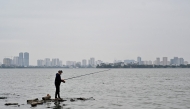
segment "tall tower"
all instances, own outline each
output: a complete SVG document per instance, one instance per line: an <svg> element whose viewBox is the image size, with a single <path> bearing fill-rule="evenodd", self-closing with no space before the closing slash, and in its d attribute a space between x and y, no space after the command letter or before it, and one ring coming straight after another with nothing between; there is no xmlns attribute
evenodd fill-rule
<svg viewBox="0 0 190 109"><path fill-rule="evenodd" d="M160 58L156 58L156 65L160 65Z"/></svg>
<svg viewBox="0 0 190 109"><path fill-rule="evenodd" d="M84 58L82 61L82 66L85 67L87 66L87 62Z"/></svg>
<svg viewBox="0 0 190 109"><path fill-rule="evenodd" d="M166 66L167 64L167 57L163 57L163 66Z"/></svg>
<svg viewBox="0 0 190 109"><path fill-rule="evenodd" d="M137 57L137 61L140 66L142 62L141 61L141 57Z"/></svg>
<svg viewBox="0 0 190 109"><path fill-rule="evenodd" d="M19 54L19 66L24 66L23 61L23 53L21 51Z"/></svg>
<svg viewBox="0 0 190 109"><path fill-rule="evenodd" d="M179 61L178 57L174 57L174 63L175 65L179 65Z"/></svg>
<svg viewBox="0 0 190 109"><path fill-rule="evenodd" d="M29 54L30 53L26 52L24 54L24 66L27 67L29 66Z"/></svg>
<svg viewBox="0 0 190 109"><path fill-rule="evenodd" d="M95 65L95 58L90 58L90 64L93 68Z"/></svg>

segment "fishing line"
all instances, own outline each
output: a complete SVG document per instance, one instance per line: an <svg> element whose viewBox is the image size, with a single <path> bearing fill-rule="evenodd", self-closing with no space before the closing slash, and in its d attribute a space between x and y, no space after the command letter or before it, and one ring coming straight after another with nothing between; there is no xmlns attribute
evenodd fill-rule
<svg viewBox="0 0 190 109"><path fill-rule="evenodd" d="M93 74L103 72L111 70L109 69L107 70L106 70L95 72L87 74L77 76L65 79L63 80L67 80L80 77Z"/></svg>

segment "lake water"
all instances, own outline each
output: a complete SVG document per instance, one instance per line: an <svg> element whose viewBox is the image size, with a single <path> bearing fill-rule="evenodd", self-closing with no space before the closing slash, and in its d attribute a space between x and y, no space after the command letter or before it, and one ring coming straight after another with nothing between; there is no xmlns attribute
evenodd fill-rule
<svg viewBox="0 0 190 109"><path fill-rule="evenodd" d="M61 102L60 104L55 104L52 102L43 104L36 107L31 107L25 100L37 98L42 99L40 98L47 95L45 94L50 94L54 99L55 88L54 84L55 74L59 69L51 69L0 69L0 97L7 97L7 99L0 99L0 109L25 109L29 108L34 109L47 109L48 107L51 109L190 109L190 69L112 69L108 71L73 79L67 80L65 84L63 82L61 85L60 94L62 98L70 98L83 97L88 98L92 97L96 100L81 101L71 102L69 100L65 102ZM68 78L76 76L99 71L105 70L107 69L61 69L63 71L62 78ZM20 104L20 107L16 106L5 106L4 104L10 102L15 102Z"/></svg>

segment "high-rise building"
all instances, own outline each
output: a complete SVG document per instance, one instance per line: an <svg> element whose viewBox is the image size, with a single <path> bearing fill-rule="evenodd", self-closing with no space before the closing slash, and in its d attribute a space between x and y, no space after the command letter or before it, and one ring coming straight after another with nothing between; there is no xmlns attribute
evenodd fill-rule
<svg viewBox="0 0 190 109"><path fill-rule="evenodd" d="M168 64L167 57L163 57L163 66L169 65Z"/></svg>
<svg viewBox="0 0 190 109"><path fill-rule="evenodd" d="M178 60L179 61L178 57L174 57L174 60L173 61L174 65L179 65L179 64Z"/></svg>
<svg viewBox="0 0 190 109"><path fill-rule="evenodd" d="M13 65L18 66L19 66L19 58L20 57L16 56L14 57L13 58Z"/></svg>
<svg viewBox="0 0 190 109"><path fill-rule="evenodd" d="M6 66L11 66L12 60L13 59L8 58L4 58L3 60L3 64Z"/></svg>
<svg viewBox="0 0 190 109"><path fill-rule="evenodd" d="M156 58L156 65L160 65L160 58Z"/></svg>
<svg viewBox="0 0 190 109"><path fill-rule="evenodd" d="M66 66L71 66L75 67L76 65L76 61L66 61Z"/></svg>
<svg viewBox="0 0 190 109"><path fill-rule="evenodd" d="M142 62L141 57L137 57L138 66L139 65L143 64L142 63L141 60Z"/></svg>
<svg viewBox="0 0 190 109"><path fill-rule="evenodd" d="M87 66L87 62L86 59L83 59L82 62L82 66L85 67Z"/></svg>
<svg viewBox="0 0 190 109"><path fill-rule="evenodd" d="M170 59L170 65L173 65L174 63L174 59Z"/></svg>
<svg viewBox="0 0 190 109"><path fill-rule="evenodd" d="M23 53L21 51L19 54L19 66L24 66L23 61Z"/></svg>
<svg viewBox="0 0 190 109"><path fill-rule="evenodd" d="M61 59L59 62L59 66L63 67L61 66L63 66Z"/></svg>
<svg viewBox="0 0 190 109"><path fill-rule="evenodd" d="M27 67L29 66L29 54L30 53L26 52L24 54L24 66Z"/></svg>
<svg viewBox="0 0 190 109"><path fill-rule="evenodd" d="M58 57L56 60L56 66L60 66L60 61Z"/></svg>
<svg viewBox="0 0 190 109"><path fill-rule="evenodd" d="M183 58L179 58L179 65L184 65L184 59Z"/></svg>
<svg viewBox="0 0 190 109"><path fill-rule="evenodd" d="M53 58L52 61L51 65L54 66L56 66L56 58Z"/></svg>
<svg viewBox="0 0 190 109"><path fill-rule="evenodd" d="M37 66L44 66L44 61L42 60L37 60Z"/></svg>
<svg viewBox="0 0 190 109"><path fill-rule="evenodd" d="M93 68L95 65L95 58L90 58L90 64Z"/></svg>
<svg viewBox="0 0 190 109"><path fill-rule="evenodd" d="M52 66L60 66L60 63L59 58L56 58L52 59Z"/></svg>
<svg viewBox="0 0 190 109"><path fill-rule="evenodd" d="M47 67L51 66L51 63L50 58L45 58L44 63L45 61L45 66L49 66Z"/></svg>

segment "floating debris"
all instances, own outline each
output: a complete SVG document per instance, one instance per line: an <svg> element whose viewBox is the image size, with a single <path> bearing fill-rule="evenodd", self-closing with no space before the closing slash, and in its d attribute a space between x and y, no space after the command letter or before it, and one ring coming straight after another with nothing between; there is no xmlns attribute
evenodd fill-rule
<svg viewBox="0 0 190 109"><path fill-rule="evenodd" d="M73 102L79 100L83 101L88 100L96 100L92 97L88 98L83 98L79 97L81 98L70 98L70 101Z"/></svg>

